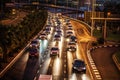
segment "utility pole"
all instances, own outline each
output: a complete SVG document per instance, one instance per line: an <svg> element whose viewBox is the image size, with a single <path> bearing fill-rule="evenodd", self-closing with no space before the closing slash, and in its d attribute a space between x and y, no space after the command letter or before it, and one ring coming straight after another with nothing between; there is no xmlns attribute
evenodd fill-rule
<svg viewBox="0 0 120 80"><path fill-rule="evenodd" d="M95 0L92 0L92 17L93 19L94 18L95 8ZM93 36L94 23L94 20L92 19L91 28L91 36Z"/></svg>

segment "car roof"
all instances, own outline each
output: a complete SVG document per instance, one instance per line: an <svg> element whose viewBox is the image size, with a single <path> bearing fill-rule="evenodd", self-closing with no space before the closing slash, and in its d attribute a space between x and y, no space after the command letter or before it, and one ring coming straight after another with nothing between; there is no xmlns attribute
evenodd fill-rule
<svg viewBox="0 0 120 80"><path fill-rule="evenodd" d="M77 62L84 63L84 61L80 59L74 59L74 62Z"/></svg>
<svg viewBox="0 0 120 80"><path fill-rule="evenodd" d="M51 49L54 48L59 48L55 46L56 47L51 47Z"/></svg>
<svg viewBox="0 0 120 80"><path fill-rule="evenodd" d="M67 44L77 44L75 42L71 41Z"/></svg>

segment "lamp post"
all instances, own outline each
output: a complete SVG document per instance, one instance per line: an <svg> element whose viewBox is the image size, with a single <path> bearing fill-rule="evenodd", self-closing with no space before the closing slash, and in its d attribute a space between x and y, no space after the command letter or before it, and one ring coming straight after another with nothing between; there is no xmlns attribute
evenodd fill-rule
<svg viewBox="0 0 120 80"><path fill-rule="evenodd" d="M106 32L107 28L106 25L108 24L106 22L109 20L115 20L120 21L120 18L93 18L91 19L98 20L104 20L104 28L103 32L104 30L103 35L104 39L106 39L106 34L107 30Z"/></svg>
<svg viewBox="0 0 120 80"><path fill-rule="evenodd" d="M94 17L95 7L94 6L96 1L94 0L92 0L92 18L93 18ZM91 28L91 36L93 36L94 23L94 20L92 19Z"/></svg>
<svg viewBox="0 0 120 80"><path fill-rule="evenodd" d="M107 12L107 18L104 19L104 29L103 34L104 32L103 37L105 40L107 36L107 30L106 32L107 28L107 20L108 18L111 14L111 12Z"/></svg>

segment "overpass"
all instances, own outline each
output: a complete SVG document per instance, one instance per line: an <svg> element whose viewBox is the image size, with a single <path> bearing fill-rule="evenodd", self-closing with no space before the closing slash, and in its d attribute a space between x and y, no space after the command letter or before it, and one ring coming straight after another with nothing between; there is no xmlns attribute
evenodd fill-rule
<svg viewBox="0 0 120 80"><path fill-rule="evenodd" d="M73 12L77 13L75 12L84 13L84 11L77 8L68 7L64 6L60 6L51 4L43 4L36 2L32 2L34 3L15 3L13 4L17 7L30 6L34 6L48 8L52 8L66 10L70 10L73 14ZM68 13L69 13L69 12L68 11Z"/></svg>

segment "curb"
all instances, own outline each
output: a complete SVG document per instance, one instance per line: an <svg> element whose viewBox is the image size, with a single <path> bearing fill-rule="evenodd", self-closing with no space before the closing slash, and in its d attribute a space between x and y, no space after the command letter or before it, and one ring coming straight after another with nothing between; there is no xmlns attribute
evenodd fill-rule
<svg viewBox="0 0 120 80"><path fill-rule="evenodd" d="M102 78L95 64L93 60L90 52L92 51L90 50L87 51L87 56L90 63L92 73L95 75L96 80L102 80Z"/></svg>
<svg viewBox="0 0 120 80"><path fill-rule="evenodd" d="M112 47L119 47L120 45L120 44L116 44L114 45L108 45L96 46L89 49L91 51L96 49L99 48Z"/></svg>
<svg viewBox="0 0 120 80"><path fill-rule="evenodd" d="M120 65L114 53L112 57L113 58L113 62L114 61L116 65L120 72Z"/></svg>
<svg viewBox="0 0 120 80"><path fill-rule="evenodd" d="M88 48L87 55L87 56L89 60L92 70L97 80L102 80L102 78L93 60L91 55L91 51L95 50L95 49L99 48L112 47L119 47L120 45L120 44L117 44L113 45L108 45L96 46L89 49ZM120 70L120 64L118 64L118 62L114 54L112 57L118 69Z"/></svg>

